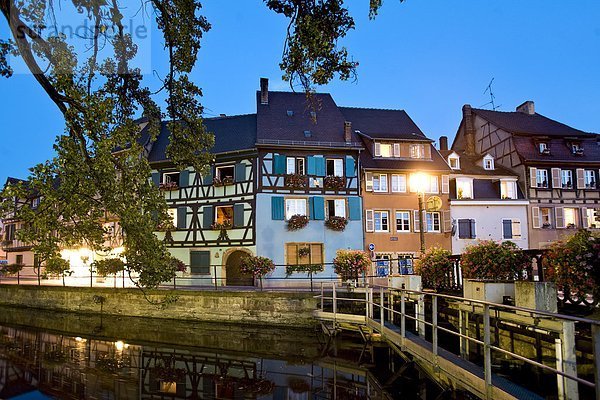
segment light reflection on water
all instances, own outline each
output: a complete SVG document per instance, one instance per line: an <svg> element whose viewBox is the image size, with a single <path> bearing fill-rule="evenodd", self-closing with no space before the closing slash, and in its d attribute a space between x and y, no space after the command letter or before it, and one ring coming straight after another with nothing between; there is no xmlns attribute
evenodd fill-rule
<svg viewBox="0 0 600 400"><path fill-rule="evenodd" d="M0 308L0 399L283 399L287 400L318 399L377 399L410 398L434 399L441 391L416 368L404 368L405 373L398 374L405 361L383 345L366 345L353 338L331 340L311 330L303 331L262 327L214 326L185 322L105 317L97 326L97 317L16 309ZM159 342L153 341L158 333L166 331ZM381 382L388 383L384 391ZM171 333L171 341L165 340Z"/></svg>

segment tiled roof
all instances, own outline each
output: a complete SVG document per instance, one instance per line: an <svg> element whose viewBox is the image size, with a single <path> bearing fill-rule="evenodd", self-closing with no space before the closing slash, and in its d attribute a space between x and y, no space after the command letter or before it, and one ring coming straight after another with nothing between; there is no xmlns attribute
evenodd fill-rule
<svg viewBox="0 0 600 400"><path fill-rule="evenodd" d="M276 140L287 141L322 142L334 142L344 146L344 126L345 118L329 93L316 93L309 99L305 93L300 93L269 91L268 104L260 104L260 92L257 92L257 138L259 144ZM352 142L360 142L358 136L352 131ZM310 114L314 109L316 113L315 118ZM305 131L310 131L310 136L305 135Z"/></svg>
<svg viewBox="0 0 600 400"><path fill-rule="evenodd" d="M365 150L360 155L360 160L363 168L369 169L390 170L406 170L439 171L447 173L451 171L448 165L432 144L428 144L431 148L432 160L400 159L374 157L371 151L373 147L371 140L363 137Z"/></svg>
<svg viewBox="0 0 600 400"><path fill-rule="evenodd" d="M545 155L541 154L534 138L523 136L513 136L514 145L524 162L561 163L567 162L571 163L583 162L600 164L600 136L591 134L589 137L581 137L580 142L581 146L584 150L582 155L573 154L568 145L569 140L562 138L555 138L551 137L546 141L549 145L550 155Z"/></svg>
<svg viewBox="0 0 600 400"><path fill-rule="evenodd" d="M484 157L480 155L472 156L468 156L461 152L455 152L459 155L459 159L460 169L454 170L454 174L476 175L499 176L517 176L519 175L506 168L500 165L496 161L494 164L494 170L487 170L477 164ZM454 151L448 151L450 155Z"/></svg>
<svg viewBox="0 0 600 400"><path fill-rule="evenodd" d="M513 112L504 112L473 108L472 111L476 114L489 121L500 128L512 133L520 133L534 135L561 136L588 136L592 134L576 129L564 124L546 117L537 113L533 114L529 114L517 111Z"/></svg>
<svg viewBox="0 0 600 400"><path fill-rule="evenodd" d="M204 124L208 131L214 133L215 137L215 144L211 151L216 154L228 152L232 151L245 150L254 148L256 141L256 114L245 115L211 118L204 118ZM166 154L166 149L170 141L170 132L167 127L167 122L161 122L161 130L156 140L152 145L152 148L148 156L150 162L157 162L169 160Z"/></svg>
<svg viewBox="0 0 600 400"><path fill-rule="evenodd" d="M424 134L404 110L373 109L369 108L361 108L339 107L346 120L352 122L352 129L357 130L371 138L376 139L398 139L421 140L428 140Z"/></svg>

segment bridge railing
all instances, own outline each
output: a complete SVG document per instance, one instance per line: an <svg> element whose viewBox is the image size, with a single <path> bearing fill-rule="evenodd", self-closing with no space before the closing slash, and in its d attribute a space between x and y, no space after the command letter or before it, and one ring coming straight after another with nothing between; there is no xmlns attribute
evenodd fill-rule
<svg viewBox="0 0 600 400"><path fill-rule="evenodd" d="M363 315L367 324L375 324L382 335L391 328L400 336L402 343L395 343L401 347L411 334L425 340L431 345L432 361L438 367L438 357L451 353L455 356L469 361L473 359L482 364L486 390L482 395L492 399L494 359L521 363L541 373L542 387L528 387L529 390L537 391L542 390L544 396L555 396L561 399L594 398L600 399L600 338L600 321L465 298L452 295L379 286L360 288L349 291L338 284L321 284L321 293L316 296L320 301L320 311L332 312L334 321L343 321L348 314ZM577 345L586 340L591 343L591 349L577 353ZM529 339L542 337L545 346L528 343ZM549 373L556 376L554 388L547 384ZM527 385L514 377L510 380L515 385ZM522 338L521 346L514 346L516 338ZM353 308L344 307L349 303L355 303ZM513 341L507 344L506 333ZM553 356L548 355L553 350Z"/></svg>

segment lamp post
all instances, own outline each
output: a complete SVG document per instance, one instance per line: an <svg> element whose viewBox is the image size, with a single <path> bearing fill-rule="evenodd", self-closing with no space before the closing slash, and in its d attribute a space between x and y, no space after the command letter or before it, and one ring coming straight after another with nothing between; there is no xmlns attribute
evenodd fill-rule
<svg viewBox="0 0 600 400"><path fill-rule="evenodd" d="M411 178L411 187L417 192L418 200L419 223L420 243L420 251L422 255L425 251L424 218L424 195L429 176L423 173L415 173Z"/></svg>

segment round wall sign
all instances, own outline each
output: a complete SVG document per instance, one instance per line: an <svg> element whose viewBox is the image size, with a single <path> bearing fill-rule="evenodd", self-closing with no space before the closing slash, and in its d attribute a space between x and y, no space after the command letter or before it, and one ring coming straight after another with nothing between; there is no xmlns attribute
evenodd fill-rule
<svg viewBox="0 0 600 400"><path fill-rule="evenodd" d="M432 196L427 199L426 204L426 210L429 211L438 211L441 209L442 205L442 201L440 197L438 196Z"/></svg>
<svg viewBox="0 0 600 400"><path fill-rule="evenodd" d="M370 243L368 247L370 251L374 251L375 247L376 246L372 243Z"/></svg>

